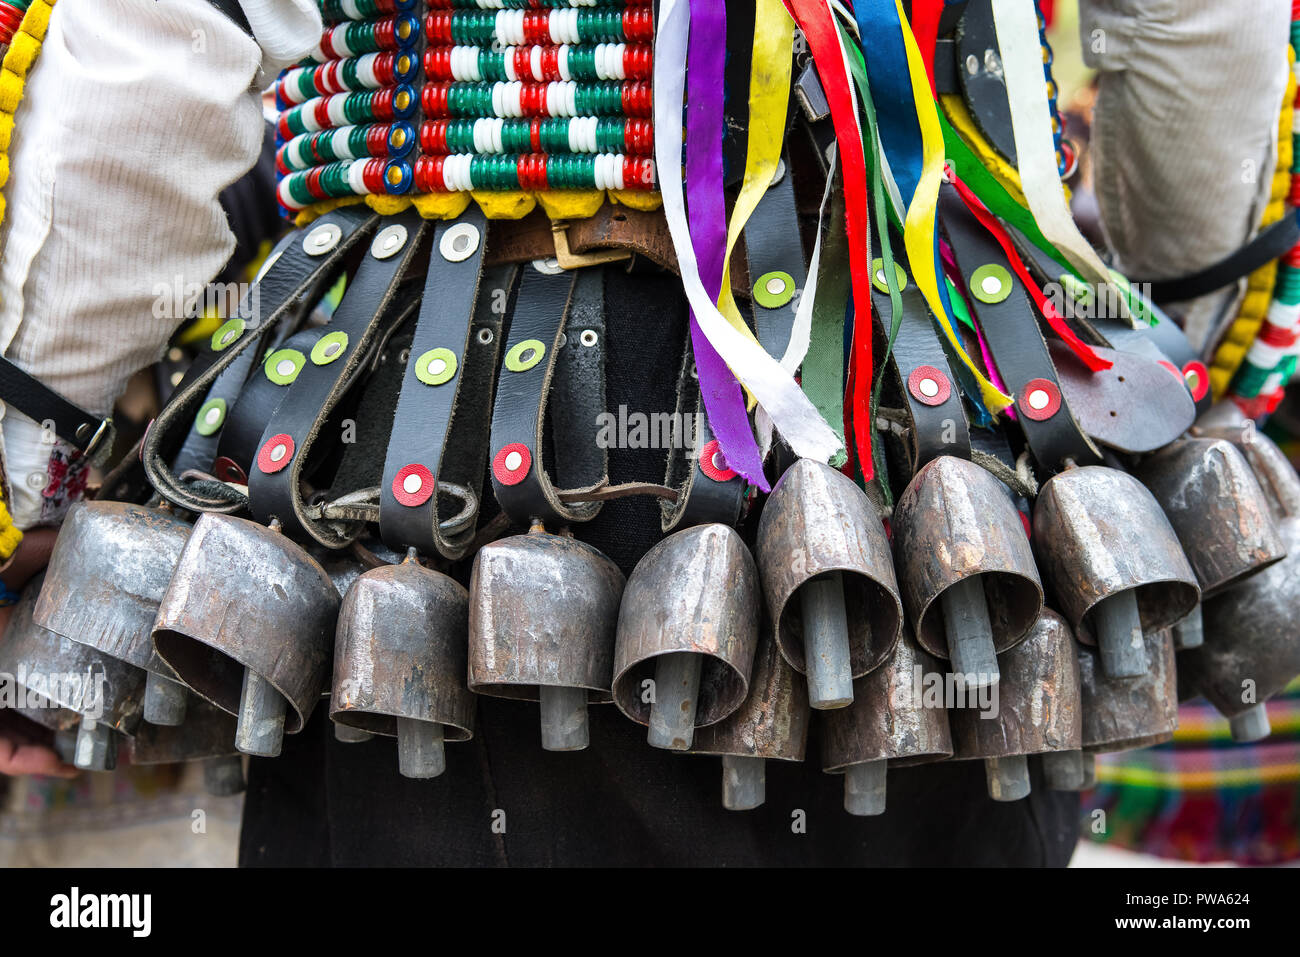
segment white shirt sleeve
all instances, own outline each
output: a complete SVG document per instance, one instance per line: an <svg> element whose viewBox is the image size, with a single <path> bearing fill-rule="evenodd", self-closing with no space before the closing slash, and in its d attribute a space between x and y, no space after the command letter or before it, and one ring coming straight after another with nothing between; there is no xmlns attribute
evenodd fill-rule
<svg viewBox="0 0 1300 957"><path fill-rule="evenodd" d="M18 110L9 156L11 174L4 190L8 208L0 232L0 349L11 360L80 407L106 415L134 372L158 360L169 336L184 318L170 304L184 300L184 289L204 288L233 252L235 241L218 200L219 192L253 166L262 143L263 119L256 83L308 52L319 39L322 24L313 0L241 0L257 43L206 0L59 0ZM61 498L38 480L53 452L38 426L9 407L1 423L11 513L20 529L57 519L48 506Z"/></svg>

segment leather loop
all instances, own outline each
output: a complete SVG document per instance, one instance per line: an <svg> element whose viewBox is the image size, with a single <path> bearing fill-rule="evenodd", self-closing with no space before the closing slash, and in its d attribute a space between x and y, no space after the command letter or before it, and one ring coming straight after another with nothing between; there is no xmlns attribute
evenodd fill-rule
<svg viewBox="0 0 1300 957"><path fill-rule="evenodd" d="M1101 464L1101 453L1080 428L1060 390L1059 381L1027 291L1017 277L1001 247L970 212L953 186L945 181L940 190L939 207L943 229L947 235L959 269L970 294L969 303L1007 391L1016 395L1016 416L1036 461L1042 469L1055 474L1069 459L1080 465Z"/></svg>
<svg viewBox="0 0 1300 957"><path fill-rule="evenodd" d="M583 484L563 490L568 493L591 492L607 484L606 452L597 445L598 415L604 411L604 272L602 266L557 274L552 267L540 262L524 266L493 406L489 457L494 494L504 513L517 524L540 522L560 526L592 519L601 507L600 501L566 504L561 500L544 461L543 433L547 422L547 404L554 384L560 410L553 424L554 470L563 485L571 480ZM590 350L590 355L579 357L566 350ZM572 335L565 336L566 324L572 320ZM583 342L582 331L597 330ZM555 382L557 375L565 378L563 385Z"/></svg>
<svg viewBox="0 0 1300 957"><path fill-rule="evenodd" d="M348 254L370 231L379 218L363 207L349 206L326 213L310 226L295 233L274 261L268 261L238 315L248 317L241 331L236 323L218 330L219 348L206 350L197 357L186 378L150 426L142 444L141 455L149 482L160 495L177 505L192 511L236 512L242 507L241 502L191 489L167 463L180 443L180 429L190 430L212 384L250 349L254 356L264 336L273 331L289 316L296 314L311 291L323 281L334 277ZM236 333L228 343L222 338L232 332Z"/></svg>
<svg viewBox="0 0 1300 957"><path fill-rule="evenodd" d="M494 371L501 344L501 328L517 270L511 265L483 269L487 223L477 206L473 206L457 221L439 223L435 231L422 301L401 385L379 489L379 527L384 542L397 550L414 547L423 554L460 558L474 538L474 521L447 533L440 525L458 514L466 503L447 493L447 485L471 489L477 502L486 450ZM460 252L452 249L457 240L463 243Z"/></svg>
<svg viewBox="0 0 1300 957"><path fill-rule="evenodd" d="M404 318L406 303L397 295L400 281L421 250L426 223L413 209L387 218L351 280L329 324L330 333L341 333L329 355L304 359L294 381L265 428L256 463L249 474L250 508L256 518L266 524L278 519L288 533L306 534L328 547L343 547L361 530L345 529L309 519L304 513L303 480L307 478L313 450L332 411L340 403L383 343L385 336ZM385 239L402 241L398 249L385 244Z"/></svg>

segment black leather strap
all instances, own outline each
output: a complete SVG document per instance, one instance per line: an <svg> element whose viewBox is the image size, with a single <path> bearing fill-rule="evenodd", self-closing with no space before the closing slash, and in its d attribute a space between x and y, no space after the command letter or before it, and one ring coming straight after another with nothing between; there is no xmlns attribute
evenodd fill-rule
<svg viewBox="0 0 1300 957"><path fill-rule="evenodd" d="M935 327L935 322L922 294L911 277L901 238L894 233L891 250L903 286L900 293L902 315L890 362L890 376L912 424L907 439L912 475L933 458L943 455L970 458L970 436L959 387ZM888 292L881 289L883 265L878 236L874 235L872 301L878 339L883 349L892 325L892 303Z"/></svg>
<svg viewBox="0 0 1300 957"><path fill-rule="evenodd" d="M661 500L661 527L665 533L701 524L716 523L736 525L749 487L744 479L730 470L719 470L713 460L717 444L704 412L691 341L688 333L677 389L676 421L685 424L688 418L694 423L691 432L693 443L672 443L670 448L664 485L677 491L676 501Z"/></svg>
<svg viewBox="0 0 1300 957"><path fill-rule="evenodd" d="M115 432L111 418L101 418L79 408L4 357L0 357L0 399L35 422L43 424L49 423L53 433L76 448L94 463L101 464L112 448Z"/></svg>
<svg viewBox="0 0 1300 957"><path fill-rule="evenodd" d="M1284 255L1300 241L1300 211L1292 210L1281 220L1263 229L1249 242L1225 258L1195 273L1171 279L1136 281L1149 287L1151 298L1158 304L1190 300L1226 287L1234 283L1268 263Z"/></svg>
<svg viewBox="0 0 1300 957"><path fill-rule="evenodd" d="M149 427L140 452L150 484L166 499L191 511L235 512L242 507L239 502L190 489L169 465L181 437L189 433L207 393L219 376L249 350L256 356L258 344L288 317L297 313L304 299L325 278L334 277L353 248L366 236L379 218L363 207L351 206L331 211L297 234L274 261L269 261L240 308L239 315L249 317L241 322L227 322L213 337L219 348L209 349L197 357L189 375Z"/></svg>
<svg viewBox="0 0 1300 957"><path fill-rule="evenodd" d="M452 560L463 555L473 538L488 435L489 412L503 321L517 268L506 266L482 269L487 221L473 204L458 221L439 223L435 231L421 306L403 376L380 484L379 529L384 542L396 549L415 548L426 555L440 554ZM451 520L468 508L473 510L460 525L444 530L439 523ZM470 490L471 501L448 493L448 485Z"/></svg>
<svg viewBox="0 0 1300 957"><path fill-rule="evenodd" d="M350 539L331 524L310 521L305 514L302 484L314 445L333 409L341 402L385 337L401 318L402 304L397 296L399 283L421 250L426 224L417 211L411 210L384 220L329 323L329 331L301 368L287 395L283 398L265 430L249 478L249 505L255 517L266 524L277 518L289 533L307 534L328 547L342 547Z"/></svg>
<svg viewBox="0 0 1300 957"><path fill-rule="evenodd" d="M1067 458L1080 465L1101 463L1100 452L1080 428L1068 406L1038 323L1035 307L1001 247L973 215L950 183L941 185L938 210L963 280L970 293L969 302L1006 389L1016 396L1016 416L1039 467L1051 473L1061 470ZM995 272L1002 285L1001 298L982 293L982 269ZM1046 404L1036 408L1035 400L1046 400Z"/></svg>
<svg viewBox="0 0 1300 957"><path fill-rule="evenodd" d="M591 519L600 510L601 502L562 503L543 461L548 398L558 369L563 365L572 373L580 369L576 362L560 363L560 357L568 342L565 335L566 321L574 315L576 329L592 328L592 311L603 311L603 266L556 274L547 264L536 262L524 266L493 406L489 458L494 494L504 513L518 524L536 520L559 526ZM587 482L582 486L564 490L575 494L590 491L606 484L605 450L597 446L598 424L594 401L587 403L590 417L571 410L552 425L556 476ZM584 375L603 412L604 336L598 333L596 341L582 347L593 351ZM567 384L561 389L571 402L579 384ZM592 454L599 463L599 476L590 465ZM576 431L561 434L560 423Z"/></svg>

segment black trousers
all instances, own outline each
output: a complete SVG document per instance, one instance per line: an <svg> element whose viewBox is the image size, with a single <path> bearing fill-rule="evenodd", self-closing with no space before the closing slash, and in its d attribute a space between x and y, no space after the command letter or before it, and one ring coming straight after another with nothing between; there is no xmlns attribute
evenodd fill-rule
<svg viewBox="0 0 1300 957"><path fill-rule="evenodd" d="M1003 804L987 798L982 762L953 762L889 771L888 811L879 818L853 819L842 808L842 778L821 772L815 720L806 763L767 762L767 803L752 812L728 812L721 807L721 766L718 758L677 755L648 747L644 728L625 719L612 705L590 708L591 746L583 752L550 753L540 750L537 705L480 697L475 739L447 746L447 771L434 781L410 781L399 776L393 739L343 745L334 740L323 705L303 733L287 738L281 758L252 760L240 851L242 866L534 866L1065 865L1077 840L1078 797L1046 790L1036 761L1031 761L1034 787L1029 799ZM607 277L608 404L636 411L670 411L686 330L686 310L678 281L670 277L629 277L614 266ZM627 573L660 536L657 503L627 498L606 504L597 519L574 534L604 550ZM663 480L664 451L617 449L610 453L611 481ZM456 573L467 584L468 567Z"/></svg>

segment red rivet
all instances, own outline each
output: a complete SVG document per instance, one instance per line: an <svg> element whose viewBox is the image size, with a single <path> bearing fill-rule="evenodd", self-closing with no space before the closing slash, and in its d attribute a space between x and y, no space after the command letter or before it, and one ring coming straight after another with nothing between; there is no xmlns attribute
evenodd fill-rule
<svg viewBox="0 0 1300 957"><path fill-rule="evenodd" d="M1043 421L1049 419L1059 411L1061 403L1060 391L1053 382L1043 378L1036 378L1026 383L1021 390L1017 405L1024 416L1037 421ZM1045 403L1035 407L1034 402L1038 400L1039 394L1045 395Z"/></svg>
<svg viewBox="0 0 1300 957"><path fill-rule="evenodd" d="M703 448L699 457L699 466L706 476L715 481L722 482L727 481L735 477L737 473L726 466L724 458L721 453L718 441L714 439L707 443Z"/></svg>
<svg viewBox="0 0 1300 957"><path fill-rule="evenodd" d="M258 454L257 463L260 470L266 474L273 474L285 468L293 458L295 447L294 439L286 433L274 435L264 443Z"/></svg>
<svg viewBox="0 0 1300 957"><path fill-rule="evenodd" d="M494 457L492 466L494 475L498 482L507 486L517 485L527 477L531 467L531 453L527 446L521 443L511 443L501 448Z"/></svg>
<svg viewBox="0 0 1300 957"><path fill-rule="evenodd" d="M391 487L393 495L399 504L409 507L421 506L431 498L435 487L434 477L429 469L422 465L413 463L404 466L397 472Z"/></svg>
<svg viewBox="0 0 1300 957"><path fill-rule="evenodd" d="M947 402L951 394L951 387L948 377L934 366L922 365L913 370L908 377L907 383L910 394L918 401L929 406L938 406Z"/></svg>
<svg viewBox="0 0 1300 957"><path fill-rule="evenodd" d="M1182 374L1190 389L1194 400L1199 402L1206 394L1209 388L1209 377L1208 370L1204 363L1198 360L1191 360L1183 367Z"/></svg>

